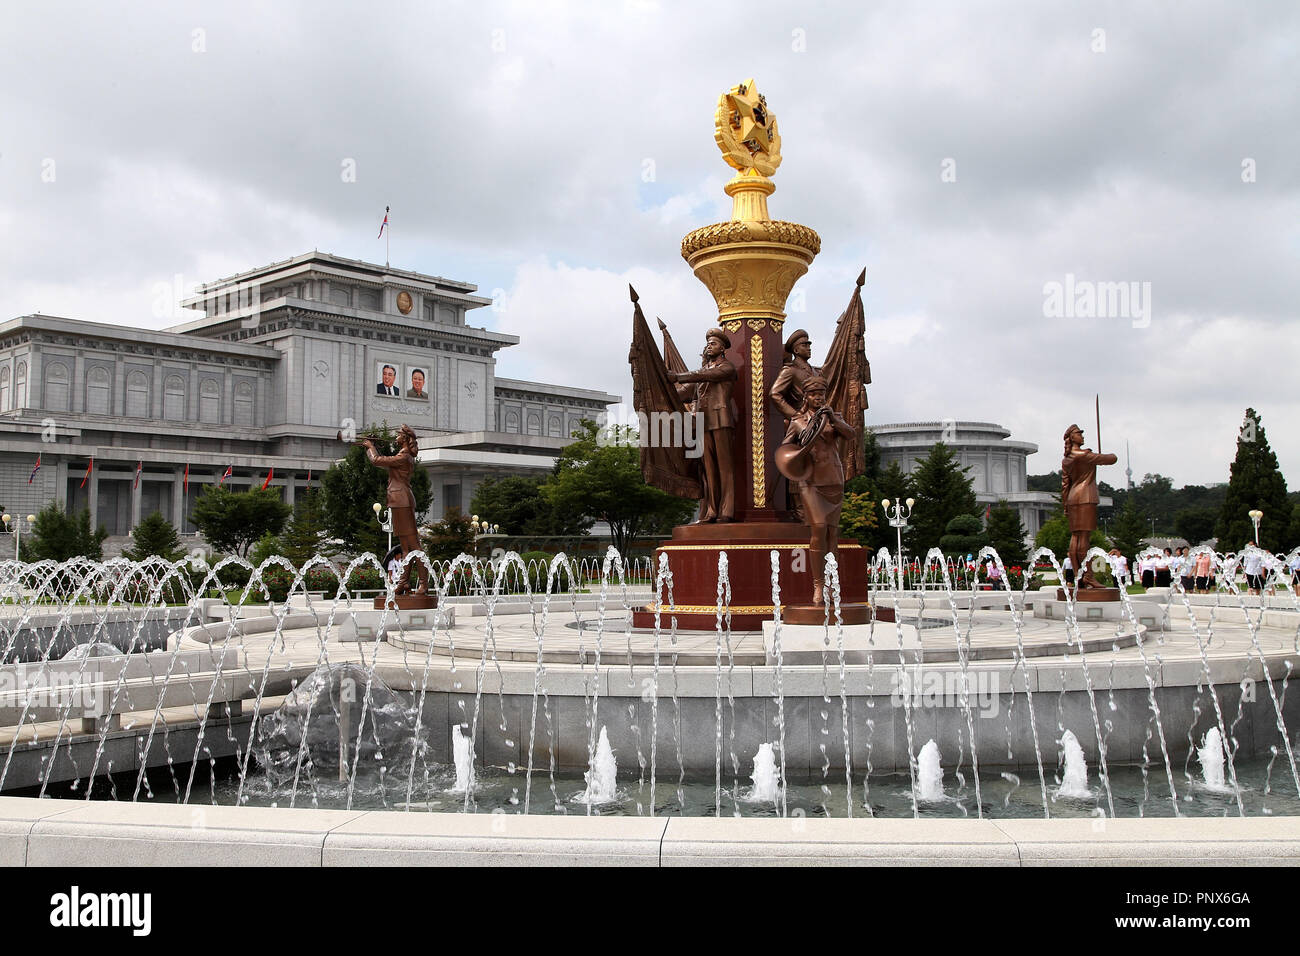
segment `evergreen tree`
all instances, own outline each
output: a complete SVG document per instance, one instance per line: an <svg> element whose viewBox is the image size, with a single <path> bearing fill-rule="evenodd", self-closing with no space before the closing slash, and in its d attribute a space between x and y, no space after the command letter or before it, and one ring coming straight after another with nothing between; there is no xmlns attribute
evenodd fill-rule
<svg viewBox="0 0 1300 956"><path fill-rule="evenodd" d="M369 463L364 446L353 445L344 459L330 468L321 479L323 520L329 538L341 540L343 549L351 554L372 553L382 557L386 551L387 536L380 526L372 509L374 503L386 504L387 475L384 470ZM418 523L428 510L433 500L429 476L424 468L416 467L411 478L411 487L415 500L415 515ZM382 455L393 454L396 448L395 434L386 426L365 432L375 441L377 452Z"/></svg>
<svg viewBox="0 0 1300 956"><path fill-rule="evenodd" d="M972 514L964 514L955 517L949 521L945 529L945 533L940 539L939 545L945 556L955 558L964 557L968 554L975 555L989 542L979 517Z"/></svg>
<svg viewBox="0 0 1300 956"><path fill-rule="evenodd" d="M292 517L279 543L281 553L299 569L316 554L327 556L331 552L324 520L323 495L318 488L310 488L295 501Z"/></svg>
<svg viewBox="0 0 1300 956"><path fill-rule="evenodd" d="M1142 539L1149 536L1151 532L1150 522L1147 516L1139 510L1134 496L1126 496L1124 506L1117 517L1111 524L1110 537L1114 547L1131 560L1142 548Z"/></svg>
<svg viewBox="0 0 1300 956"><path fill-rule="evenodd" d="M159 511L155 511L140 522L132 532L132 545L122 551L123 557L133 561L143 561L152 556L159 556L168 561L175 562L185 555L185 550L181 545L177 532L173 525L164 518Z"/></svg>
<svg viewBox="0 0 1300 956"><path fill-rule="evenodd" d="M1191 546L1197 545L1213 537L1217 514L1217 510L1206 507L1194 507L1181 509L1175 516L1174 527L1177 534L1187 540Z"/></svg>
<svg viewBox="0 0 1300 956"><path fill-rule="evenodd" d="M914 546L918 553L938 545L949 521L958 516L977 513L977 504L970 480L966 474L967 468L959 464L956 457L944 442L938 442L933 446L929 455L919 463L912 476L916 503L911 521L915 528Z"/></svg>
<svg viewBox="0 0 1300 956"><path fill-rule="evenodd" d="M1027 558L1025 546L1025 532L1017 510L1011 507L1004 501L1000 501L989 510L985 531L990 545L996 549L1005 566L1023 566Z"/></svg>
<svg viewBox="0 0 1300 956"><path fill-rule="evenodd" d="M108 536L107 530L101 527L92 530L88 508L83 510L75 516L68 515L59 501L52 501L38 513L32 531L21 541L20 550L23 561L34 561L48 559L62 561L81 556L97 561L103 560L103 542Z"/></svg>
<svg viewBox="0 0 1300 956"><path fill-rule="evenodd" d="M1035 548L1044 547L1050 548L1058 560L1063 561L1068 554L1071 537L1067 515L1061 510L1043 523L1035 537ZM1089 547L1097 547L1108 549L1119 544L1112 544L1100 530L1093 530L1090 539Z"/></svg>
<svg viewBox="0 0 1300 956"><path fill-rule="evenodd" d="M1255 538L1249 511L1256 508L1264 513L1259 532L1259 545L1269 551L1283 551L1289 539L1292 514L1292 506L1287 494L1286 482L1278 467L1276 455L1270 447L1259 414L1249 407L1238 437L1236 455L1231 467L1228 488L1215 527L1218 551L1238 550Z"/></svg>

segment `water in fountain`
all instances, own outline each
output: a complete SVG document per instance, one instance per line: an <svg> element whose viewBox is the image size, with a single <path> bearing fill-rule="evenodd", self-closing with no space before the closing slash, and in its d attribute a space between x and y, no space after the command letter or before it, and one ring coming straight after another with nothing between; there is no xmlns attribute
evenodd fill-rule
<svg viewBox="0 0 1300 956"><path fill-rule="evenodd" d="M930 739L923 747L917 758L917 798L921 801L930 803L943 801L945 797L943 781L944 773L941 763L939 748L934 740Z"/></svg>
<svg viewBox="0 0 1300 956"><path fill-rule="evenodd" d="M617 802L617 765L615 756L608 739L607 728L602 725L600 730L599 739L590 767L585 773L586 790L575 798L578 802L586 804L590 807Z"/></svg>
<svg viewBox="0 0 1300 956"><path fill-rule="evenodd" d="M1206 733L1202 746L1196 750L1201 767L1204 787L1215 792L1228 793L1237 792L1235 788L1227 786L1225 782L1225 752L1223 739L1217 727L1211 727Z"/></svg>
<svg viewBox="0 0 1300 956"><path fill-rule="evenodd" d="M1064 767L1060 784L1053 796L1080 799L1088 799L1094 795L1088 786L1088 768L1082 747L1072 731L1066 730L1061 739Z"/></svg>
<svg viewBox="0 0 1300 956"><path fill-rule="evenodd" d="M464 732L463 725L457 724L452 729L453 757L455 769L455 784L451 789L451 793L468 794L474 789L474 770L470 738Z"/></svg>
<svg viewBox="0 0 1300 956"><path fill-rule="evenodd" d="M760 745L753 759L753 772L751 776L753 787L745 798L747 802L777 805L783 791L780 772L779 773L775 754L772 743L766 742Z"/></svg>

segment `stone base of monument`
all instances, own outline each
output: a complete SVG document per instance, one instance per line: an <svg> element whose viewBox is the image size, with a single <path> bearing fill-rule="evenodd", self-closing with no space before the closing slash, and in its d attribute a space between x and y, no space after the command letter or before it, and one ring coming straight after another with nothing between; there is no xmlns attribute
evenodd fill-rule
<svg viewBox="0 0 1300 956"><path fill-rule="evenodd" d="M387 606L391 610L407 611L412 610L427 610L437 607L437 596L432 594L404 594L390 597L383 595L376 597L373 604L374 608L381 610Z"/></svg>
<svg viewBox="0 0 1300 956"><path fill-rule="evenodd" d="M778 580L782 605L811 605L813 585L813 557L808 545L811 531L803 524L784 520L686 525L675 528L672 539L655 551L654 566L657 572L661 555L666 555L673 578L672 601L679 630L714 630L716 625L719 554L727 553L730 590L731 629L739 631L756 631L773 618L771 551L778 552ZM867 605L866 552L856 540L841 540L838 551L842 605ZM654 628L653 607L644 607L633 614L634 628ZM661 592L661 627L668 627L667 592Z"/></svg>
<svg viewBox="0 0 1300 956"><path fill-rule="evenodd" d="M1119 602L1121 598L1119 589L1111 587L1103 588L1082 588L1074 591L1073 596L1075 602L1101 603L1108 602ZM1065 588L1057 588L1057 601L1066 601L1067 597Z"/></svg>
<svg viewBox="0 0 1300 956"><path fill-rule="evenodd" d="M833 628L839 623L846 625L862 625L870 622L873 608L868 604L841 604L837 615L833 606L828 614L826 605L783 605L781 611L782 624L824 626L829 618L829 624Z"/></svg>

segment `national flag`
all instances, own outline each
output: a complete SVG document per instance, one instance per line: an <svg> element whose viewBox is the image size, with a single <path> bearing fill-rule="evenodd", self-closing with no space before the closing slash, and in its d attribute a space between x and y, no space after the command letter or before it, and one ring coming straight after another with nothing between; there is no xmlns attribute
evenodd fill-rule
<svg viewBox="0 0 1300 956"><path fill-rule="evenodd" d="M93 455L90 460L82 481L78 487L82 489L85 485L92 472L93 466Z"/></svg>
<svg viewBox="0 0 1300 956"><path fill-rule="evenodd" d="M389 213L390 207L386 206L384 218L377 238L383 237L384 230L389 222Z"/></svg>
<svg viewBox="0 0 1300 956"><path fill-rule="evenodd" d="M262 490L265 490L269 485L272 480L274 472L274 470L272 466L266 477L262 486Z"/></svg>
<svg viewBox="0 0 1300 956"><path fill-rule="evenodd" d="M187 461L185 466L184 475L183 485L183 489L184 493L188 493L189 466Z"/></svg>
<svg viewBox="0 0 1300 956"><path fill-rule="evenodd" d="M312 477L312 471L309 467L309 472L307 478L307 488L309 491L311 485Z"/></svg>
<svg viewBox="0 0 1300 956"><path fill-rule="evenodd" d="M133 491L138 487L142 472L142 461L138 461L133 483Z"/></svg>
<svg viewBox="0 0 1300 956"><path fill-rule="evenodd" d="M226 479L232 477L233 473L233 466L229 465L219 480L219 487L223 484Z"/></svg>
<svg viewBox="0 0 1300 956"><path fill-rule="evenodd" d="M41 455L38 453L38 458L34 468L29 477L28 484L31 484L39 471L41 467Z"/></svg>
<svg viewBox="0 0 1300 956"><path fill-rule="evenodd" d="M986 511L984 517L986 524L989 520L991 515L991 504L986 504Z"/></svg>

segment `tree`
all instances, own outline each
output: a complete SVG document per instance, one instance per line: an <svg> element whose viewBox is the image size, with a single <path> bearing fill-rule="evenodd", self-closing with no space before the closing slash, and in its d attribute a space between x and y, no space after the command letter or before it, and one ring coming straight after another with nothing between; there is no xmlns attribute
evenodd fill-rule
<svg viewBox="0 0 1300 956"><path fill-rule="evenodd" d="M846 483L839 527L841 538L857 539L864 547L874 550L879 547L878 541L882 528L885 524L881 518L879 499L875 489L865 477L861 476ZM851 490L850 486L854 486L856 490Z"/></svg>
<svg viewBox="0 0 1300 956"><path fill-rule="evenodd" d="M973 514L963 514L952 518L945 528L945 534L939 539L939 546L947 557L961 557L967 554L975 555L989 542L979 517Z"/></svg>
<svg viewBox="0 0 1300 956"><path fill-rule="evenodd" d="M455 509L449 509L443 520L428 527L421 540L422 548L431 560L452 560L463 553L473 553L475 537L470 518L461 514Z"/></svg>
<svg viewBox="0 0 1300 956"><path fill-rule="evenodd" d="M641 475L635 431L629 428L610 428L609 440L599 440L600 431L592 421L583 420L575 432L575 440L563 449L551 477L542 487L543 494L558 513L583 516L585 528L598 519L610 527L615 549L624 554L632 541L643 534L665 533L689 518L696 508L696 503L669 495L646 483Z"/></svg>
<svg viewBox="0 0 1300 956"><path fill-rule="evenodd" d="M32 530L20 545L21 557L28 562L46 559L61 561L80 556L97 561L103 560L102 542L109 536L107 530L101 527L92 530L88 508L84 509L75 516L68 515L59 501L52 501L38 513Z"/></svg>
<svg viewBox="0 0 1300 956"><path fill-rule="evenodd" d="M501 479L487 479L475 490L470 511L499 526L507 533L513 535L574 535L582 533L585 527L581 514L561 514L541 491L546 479L538 477L509 476Z"/></svg>
<svg viewBox="0 0 1300 956"><path fill-rule="evenodd" d="M1111 524L1110 535L1113 546L1130 559L1142 549L1141 540L1151 534L1150 522L1147 516L1139 510L1133 496L1128 496L1120 513Z"/></svg>
<svg viewBox="0 0 1300 956"><path fill-rule="evenodd" d="M154 511L140 522L132 532L133 545L123 550L123 557L133 561L143 561L152 556L159 556L170 562L175 562L185 555L185 550L181 545L176 529L158 511Z"/></svg>
<svg viewBox="0 0 1300 956"><path fill-rule="evenodd" d="M323 520L328 537L342 542L343 549L352 554L372 553L382 557L386 550L387 535L380 526L373 510L373 503L386 504L387 476L384 470L368 462L364 446L353 445L343 459L331 467L321 479ZM416 467L412 475L411 487L415 500L414 512L418 523L424 517L433 500L429 476L423 467ZM387 455L396 452L395 434L386 426L367 429L365 434L374 439L378 454Z"/></svg>
<svg viewBox="0 0 1300 956"><path fill-rule="evenodd" d="M1215 527L1218 549L1222 551L1239 549L1255 538L1249 511L1257 508L1264 514L1259 531L1259 543L1261 547L1274 552L1284 550L1289 537L1292 507L1287 494L1286 482L1278 467L1276 455L1270 447L1259 414L1249 407L1237 440L1236 456L1231 466L1229 484Z"/></svg>
<svg viewBox="0 0 1300 956"><path fill-rule="evenodd" d="M1193 546L1197 545L1213 537L1217 513L1214 509L1206 507L1194 507L1181 509L1175 516L1174 525L1176 534L1184 538Z"/></svg>
<svg viewBox="0 0 1300 956"><path fill-rule="evenodd" d="M299 569L315 555L328 555L331 549L324 519L323 494L318 488L309 488L294 504L292 517L279 543L280 552Z"/></svg>
<svg viewBox="0 0 1300 956"><path fill-rule="evenodd" d="M929 455L919 463L912 476L916 501L912 522L915 527L915 546L919 551L938 545L949 521L959 515L974 514L977 510L977 502L964 466L960 465L955 456L944 442L938 442L933 446Z"/></svg>
<svg viewBox="0 0 1300 956"><path fill-rule="evenodd" d="M1068 555L1071 536L1068 519L1064 511L1059 511L1041 526L1035 538L1035 547L1048 547L1059 560L1063 561ZM1110 543L1100 530L1093 530L1090 539L1090 547L1108 548Z"/></svg>
<svg viewBox="0 0 1300 956"><path fill-rule="evenodd" d="M250 546L265 534L277 535L282 532L292 508L281 500L279 491L268 488L236 492L225 486L208 486L196 501L191 519L211 545L219 551L245 556Z"/></svg>
<svg viewBox="0 0 1300 956"><path fill-rule="evenodd" d="M1000 501L989 510L985 530L990 545L996 549L1005 566L1024 566L1027 557L1024 541L1026 535L1017 510L1011 507L1004 501Z"/></svg>

